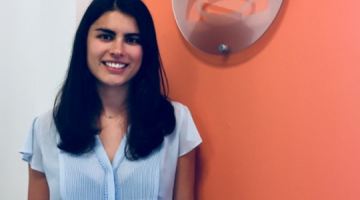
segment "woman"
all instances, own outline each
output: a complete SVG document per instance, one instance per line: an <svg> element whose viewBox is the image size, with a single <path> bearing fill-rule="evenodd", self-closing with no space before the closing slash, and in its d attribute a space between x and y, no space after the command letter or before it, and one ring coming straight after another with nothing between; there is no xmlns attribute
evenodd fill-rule
<svg viewBox="0 0 360 200"><path fill-rule="evenodd" d="M86 11L75 36L72 55L66 79L55 101L54 109L36 118L21 151L24 160L29 163L29 186L28 199L33 200L51 199L76 200L158 200L190 200L194 199L194 176L195 154L194 148L200 144L201 140L188 109L180 103L168 101L166 90L166 77L162 67L152 18L146 6L139 0L94 0Z"/></svg>

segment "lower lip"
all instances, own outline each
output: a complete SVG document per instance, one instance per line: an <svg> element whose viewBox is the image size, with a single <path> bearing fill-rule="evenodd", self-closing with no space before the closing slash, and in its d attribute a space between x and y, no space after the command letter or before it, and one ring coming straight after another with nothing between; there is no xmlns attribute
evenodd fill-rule
<svg viewBox="0 0 360 200"><path fill-rule="evenodd" d="M105 67L109 72L114 73L120 73L124 72L127 67L127 66L123 68L117 69L118 68L113 68L105 65Z"/></svg>

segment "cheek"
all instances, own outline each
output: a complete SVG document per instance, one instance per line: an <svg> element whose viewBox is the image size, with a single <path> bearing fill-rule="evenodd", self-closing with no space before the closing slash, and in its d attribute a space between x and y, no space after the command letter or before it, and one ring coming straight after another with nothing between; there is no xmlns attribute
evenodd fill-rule
<svg viewBox="0 0 360 200"><path fill-rule="evenodd" d="M137 63L138 61L140 65L142 61L143 53L142 48L139 48L139 49L133 52L133 58L136 59Z"/></svg>
<svg viewBox="0 0 360 200"><path fill-rule="evenodd" d="M88 42L87 51L87 58L88 62L91 61L94 56L94 49L95 49L91 43L89 44Z"/></svg>
<svg viewBox="0 0 360 200"><path fill-rule="evenodd" d="M87 49L88 47L88 55L93 55L97 53L95 52L97 52L99 48L97 44L96 46L96 43L89 43Z"/></svg>
<svg viewBox="0 0 360 200"><path fill-rule="evenodd" d="M100 46L93 43L94 44L90 44L88 45L87 54L87 61L89 65L96 65L100 64L100 58L102 54L102 50Z"/></svg>

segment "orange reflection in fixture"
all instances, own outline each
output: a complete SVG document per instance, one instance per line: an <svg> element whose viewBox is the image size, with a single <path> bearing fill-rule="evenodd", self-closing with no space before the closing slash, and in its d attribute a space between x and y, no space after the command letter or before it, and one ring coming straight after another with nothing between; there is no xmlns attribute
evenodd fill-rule
<svg viewBox="0 0 360 200"><path fill-rule="evenodd" d="M247 1L231 0L214 1L212 0L204 0L201 4L202 9L207 13L212 14L219 14L217 15L229 14L235 12L245 5ZM186 16L187 20L192 21L198 21L206 19L201 14L197 8L197 1L195 0L190 0L187 7L187 12ZM266 10L268 7L268 0L254 0L254 1L250 7L250 8L243 12L242 15L247 15L259 13Z"/></svg>
<svg viewBox="0 0 360 200"><path fill-rule="evenodd" d="M272 23L281 7L283 0L197 0L172 0L174 13L177 24L181 32L188 42L192 44L196 48L206 53L217 55L229 54L236 53L245 49L250 46L260 38L266 31Z"/></svg>

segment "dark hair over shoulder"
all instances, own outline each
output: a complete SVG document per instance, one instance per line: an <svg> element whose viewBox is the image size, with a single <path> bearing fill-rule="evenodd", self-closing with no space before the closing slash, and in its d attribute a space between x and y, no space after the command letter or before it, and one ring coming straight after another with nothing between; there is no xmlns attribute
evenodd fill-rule
<svg viewBox="0 0 360 200"><path fill-rule="evenodd" d="M154 24L150 13L144 3L140 0L94 0L87 9L80 23L75 36L73 48L67 75L62 87L57 96L55 102L53 115L56 127L60 136L60 142L57 148L73 154L82 154L91 151L95 145L95 135L99 134L101 130L98 125L100 115L103 109L99 95L96 90L96 80L89 70L87 64L87 36L91 25L101 16L106 12L117 10L128 15L133 17L136 21L139 29L143 52L142 65L137 73L131 81L129 92L126 102L127 103L128 123L131 128L127 134L126 153L126 157L134 160L146 157L162 144L165 136L172 133L175 128L176 121L174 114L174 109L167 96L167 92L168 84L161 60L157 43Z"/></svg>

